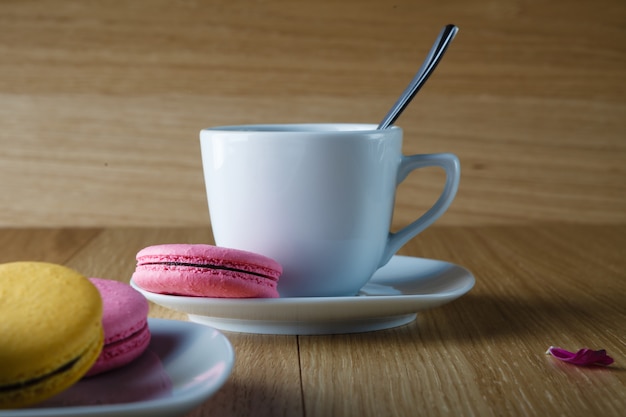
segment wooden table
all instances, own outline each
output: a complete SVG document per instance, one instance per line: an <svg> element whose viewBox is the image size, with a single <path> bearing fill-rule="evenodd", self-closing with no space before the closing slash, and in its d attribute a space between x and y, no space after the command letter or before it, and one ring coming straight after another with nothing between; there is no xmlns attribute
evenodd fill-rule
<svg viewBox="0 0 626 417"><path fill-rule="evenodd" d="M435 415L484 416L620 416L626 406L626 224L589 225L585 224L532 223L520 225L488 226L434 226L405 246L401 254L446 260L469 268L477 278L476 286L469 294L447 305L418 314L416 322L395 329L359 334L319 336L282 336L226 333L237 353L233 374L222 389L189 416L431 416ZM212 242L209 228L53 228L49 229L3 229L0 233L0 261L43 260L68 265L87 275L127 281L134 269L134 254L148 244L183 242ZM575 367L543 354L551 344L574 350L585 347L606 349L616 362L609 367ZM150 316L186 320L185 315L153 305Z"/></svg>

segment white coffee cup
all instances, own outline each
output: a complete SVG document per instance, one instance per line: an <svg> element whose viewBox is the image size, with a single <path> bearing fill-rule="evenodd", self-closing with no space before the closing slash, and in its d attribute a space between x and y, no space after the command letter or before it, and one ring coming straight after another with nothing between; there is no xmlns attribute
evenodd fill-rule
<svg viewBox="0 0 626 417"><path fill-rule="evenodd" d="M281 297L346 296L354 295L405 243L429 226L446 211L456 194L460 176L460 165L457 156L448 153L406 156L402 154L402 128L396 127L376 131L376 125L360 124L279 124L216 127L202 130L200 136L202 159L212 228L216 245L260 253L278 261L285 269L277 285ZM442 167L446 173L446 181L441 195L432 207L416 220L396 233L390 233L396 189L412 170L430 166Z"/></svg>

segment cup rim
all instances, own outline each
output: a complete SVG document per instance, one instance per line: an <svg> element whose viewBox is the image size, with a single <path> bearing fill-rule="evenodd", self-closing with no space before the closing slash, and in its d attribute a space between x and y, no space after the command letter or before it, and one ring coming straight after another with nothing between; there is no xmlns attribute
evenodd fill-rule
<svg viewBox="0 0 626 417"><path fill-rule="evenodd" d="M282 134L305 133L327 133L331 132L335 134L374 133L381 133L391 130L393 131L402 130L399 126L391 126L384 130L377 130L378 124L362 123L269 123L265 124L253 124L227 125L204 128L201 131L214 132L221 132L262 133Z"/></svg>

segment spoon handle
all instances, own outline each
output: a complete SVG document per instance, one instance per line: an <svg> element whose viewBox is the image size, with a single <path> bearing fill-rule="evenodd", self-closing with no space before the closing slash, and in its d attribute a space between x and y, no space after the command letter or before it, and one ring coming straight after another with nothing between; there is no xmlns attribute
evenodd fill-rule
<svg viewBox="0 0 626 417"><path fill-rule="evenodd" d="M450 24L443 28L428 54L425 60L412 80L400 97L378 126L377 130L385 129L392 125L427 80L436 67L446 50L449 44L455 36L458 31L458 27L454 25Z"/></svg>

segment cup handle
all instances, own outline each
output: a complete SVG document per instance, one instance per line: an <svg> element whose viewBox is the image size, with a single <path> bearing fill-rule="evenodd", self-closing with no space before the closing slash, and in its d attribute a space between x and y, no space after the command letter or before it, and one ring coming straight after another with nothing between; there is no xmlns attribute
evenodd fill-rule
<svg viewBox="0 0 626 417"><path fill-rule="evenodd" d="M423 215L413 222L395 233L390 232L387 241L386 247L378 267L384 266L399 249L411 239L431 225L446 211L452 202L457 192L460 178L460 162L456 155L447 153L421 155L403 156L399 168L396 182L396 186L400 184L411 172L419 168L435 166L443 168L446 174L446 180L444 188L440 196L430 209L426 211Z"/></svg>

